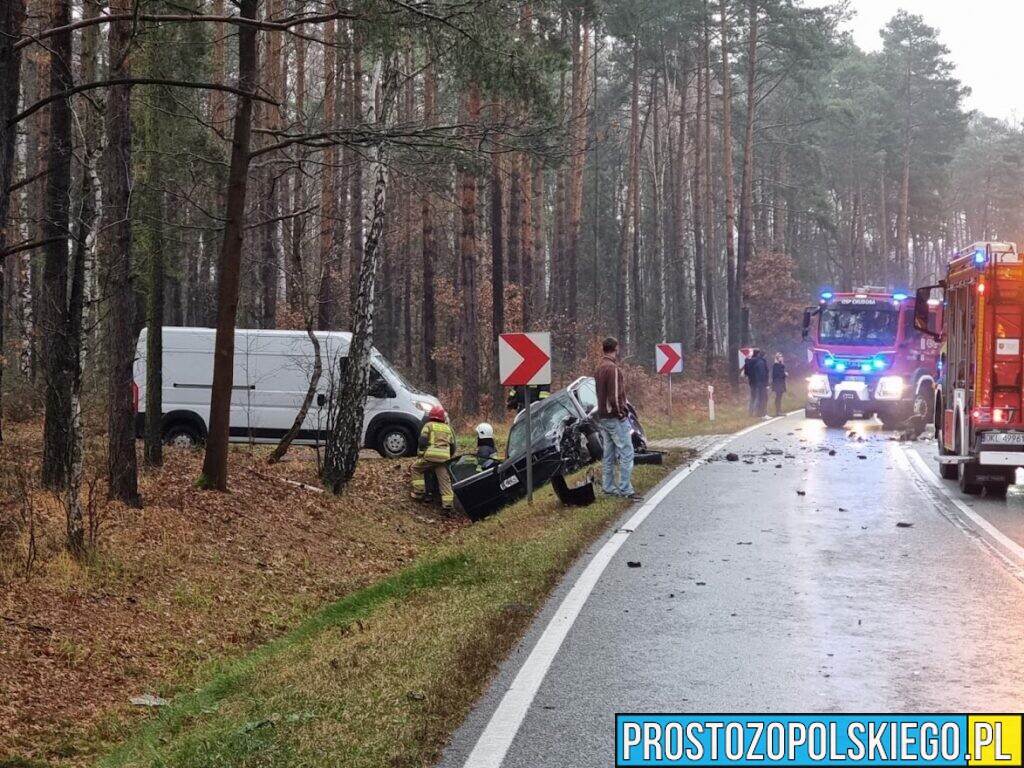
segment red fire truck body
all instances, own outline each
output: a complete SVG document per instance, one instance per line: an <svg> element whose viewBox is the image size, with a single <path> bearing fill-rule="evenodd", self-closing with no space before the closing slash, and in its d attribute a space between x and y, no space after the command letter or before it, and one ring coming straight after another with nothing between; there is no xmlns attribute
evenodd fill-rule
<svg viewBox="0 0 1024 768"><path fill-rule="evenodd" d="M957 480L963 493L979 493L983 488L1000 495L1013 483L1016 469L1024 466L1024 412L1022 408L1022 339L1024 335L1024 260L1013 243L983 242L962 250L948 263L946 277L937 285L917 289L916 304L943 302L943 311L938 322L917 311L914 326L943 342L942 369L935 401L935 423L942 477Z"/></svg>
<svg viewBox="0 0 1024 768"><path fill-rule="evenodd" d="M918 412L924 417L923 424L929 419L938 360L938 342L914 329L915 299L902 292L888 292L881 288L866 288L851 292L822 291L818 307L807 309L804 318L804 338L810 342L809 359L815 372L809 377L805 414L811 418L820 417L828 427L842 427L848 419L878 416L886 428L897 428Z"/></svg>

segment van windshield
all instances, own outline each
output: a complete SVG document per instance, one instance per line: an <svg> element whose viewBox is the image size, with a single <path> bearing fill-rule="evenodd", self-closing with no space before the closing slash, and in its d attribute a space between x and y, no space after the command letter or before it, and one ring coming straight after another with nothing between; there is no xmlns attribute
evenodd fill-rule
<svg viewBox="0 0 1024 768"><path fill-rule="evenodd" d="M386 358L378 353L373 358L374 365L380 370L388 374L406 390L412 393L423 394L420 390L406 380L404 376L392 366Z"/></svg>

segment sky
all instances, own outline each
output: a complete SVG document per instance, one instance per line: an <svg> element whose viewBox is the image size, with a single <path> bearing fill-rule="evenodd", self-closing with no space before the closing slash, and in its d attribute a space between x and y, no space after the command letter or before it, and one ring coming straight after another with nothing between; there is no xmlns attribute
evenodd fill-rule
<svg viewBox="0 0 1024 768"><path fill-rule="evenodd" d="M928 25L938 29L940 41L950 50L950 58L956 66L958 79L972 90L965 107L1002 119L1024 120L1024 48L1020 45L1024 28L1024 0L851 0L850 9L856 14L846 25L860 48L873 51L882 47L879 31L899 8L923 17Z"/></svg>

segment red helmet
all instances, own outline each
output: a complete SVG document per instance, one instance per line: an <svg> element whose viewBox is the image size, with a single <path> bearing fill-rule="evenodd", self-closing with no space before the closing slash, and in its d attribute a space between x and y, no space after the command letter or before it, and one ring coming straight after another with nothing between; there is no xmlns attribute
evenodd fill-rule
<svg viewBox="0 0 1024 768"><path fill-rule="evenodd" d="M442 405L434 405L428 413L428 419L443 422L447 420L447 414Z"/></svg>

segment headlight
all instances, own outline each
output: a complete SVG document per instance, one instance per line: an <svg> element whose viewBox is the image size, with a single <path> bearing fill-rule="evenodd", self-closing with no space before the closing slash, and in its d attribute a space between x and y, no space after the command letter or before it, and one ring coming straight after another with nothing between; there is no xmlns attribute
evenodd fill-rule
<svg viewBox="0 0 1024 768"><path fill-rule="evenodd" d="M822 374L814 374L808 378L808 395L812 397L823 398L828 398L831 394L828 377Z"/></svg>
<svg viewBox="0 0 1024 768"><path fill-rule="evenodd" d="M893 400L902 399L905 387L905 383L902 377L898 376L884 376L879 379L875 395L876 399L889 400Z"/></svg>
<svg viewBox="0 0 1024 768"><path fill-rule="evenodd" d="M414 401L414 405L425 413L429 413L434 406L434 404L428 401L418 400Z"/></svg>

